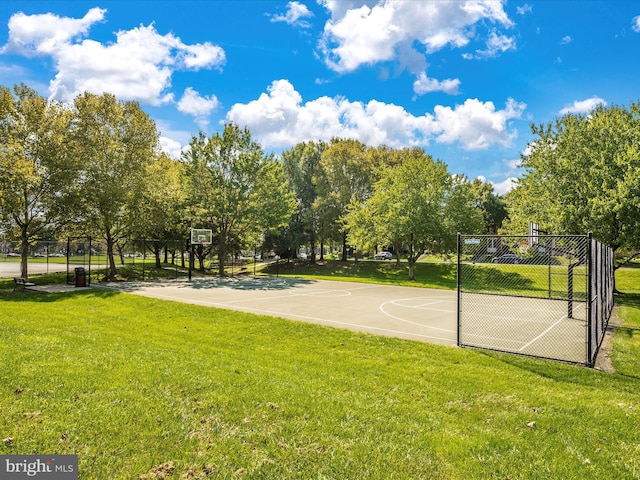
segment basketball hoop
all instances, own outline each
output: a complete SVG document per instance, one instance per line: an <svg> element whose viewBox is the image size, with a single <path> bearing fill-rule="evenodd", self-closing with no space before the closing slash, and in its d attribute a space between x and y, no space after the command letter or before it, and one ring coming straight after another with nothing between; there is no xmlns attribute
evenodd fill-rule
<svg viewBox="0 0 640 480"><path fill-rule="evenodd" d="M191 245L212 245L212 229L191 229Z"/></svg>

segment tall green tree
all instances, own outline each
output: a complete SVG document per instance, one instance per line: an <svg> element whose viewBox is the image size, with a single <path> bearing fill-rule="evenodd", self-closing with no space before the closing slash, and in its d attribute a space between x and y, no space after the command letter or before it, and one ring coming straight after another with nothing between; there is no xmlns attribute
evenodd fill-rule
<svg viewBox="0 0 640 480"><path fill-rule="evenodd" d="M477 198L477 205L481 210L483 214L484 226L484 233L489 234L497 234L504 221L508 216L505 199L502 196L495 193L493 185L489 183L481 181L480 179L476 179L472 182Z"/></svg>
<svg viewBox="0 0 640 480"><path fill-rule="evenodd" d="M285 175L295 196L296 208L295 218L291 222L291 226L299 226L300 230L301 242L309 245L311 253L310 258L311 263L315 263L315 250L319 238L320 216L315 203L318 197L318 190L314 180L317 175L322 154L327 146L324 142L306 142L298 144L291 149L282 153L282 162Z"/></svg>
<svg viewBox="0 0 640 480"><path fill-rule="evenodd" d="M378 157L371 154L367 146L357 140L349 139L334 139L322 153L318 172L314 177L318 195L314 205L319 213L320 222L326 226L331 225L330 231L342 240L342 262L347 260L347 240L348 226L340 220L347 212L348 205L353 201L360 203L367 199L371 194L378 166L375 161Z"/></svg>
<svg viewBox="0 0 640 480"><path fill-rule="evenodd" d="M66 223L73 212L68 203L77 178L77 169L73 157L69 155L68 134L71 122L70 112L59 103L47 100L25 85L14 86L13 92L8 88L0 86L0 215L8 229L9 238L18 238L21 246L21 276L28 279L28 249L30 242L38 238L52 235Z"/></svg>
<svg viewBox="0 0 640 480"><path fill-rule="evenodd" d="M130 235L137 207L136 202L141 201L146 179L147 168L157 157L158 135L154 121L142 110L137 102L120 102L111 94L96 95L86 92L74 100L74 117L71 135L73 153L81 164L82 168L79 186L78 211L80 223L77 228L81 231L102 237L106 243L110 278L117 274L114 253L116 243Z"/></svg>
<svg viewBox="0 0 640 480"><path fill-rule="evenodd" d="M178 247L175 242L185 238L185 246L188 232L185 222L186 177L184 164L177 160L171 158L163 152L159 152L156 160L146 166L145 180L140 193L141 197L135 204L135 214L132 218L132 230L135 236L154 240L152 244L157 269L161 267L161 253L162 247L174 249Z"/></svg>
<svg viewBox="0 0 640 480"><path fill-rule="evenodd" d="M619 106L598 106L587 115L568 114L545 125L532 126L532 132L537 138L530 142L528 152L521 157L525 173L508 197L510 220L507 226L510 231L526 231L528 221L538 222L541 228L559 234L584 234L591 231L596 238L608 244L616 251L627 251L631 253L630 258L640 252L640 105L636 103L627 108Z"/></svg>
<svg viewBox="0 0 640 480"><path fill-rule="evenodd" d="M295 208L294 198L285 181L282 166L273 156L265 154L259 144L253 140L248 129L242 129L234 123L225 124L223 131L208 138L202 133L192 138L189 149L181 159L185 163L188 182L188 202L193 226L213 229L219 263L219 274L224 276L224 261L230 251L231 246L241 247L252 244L257 237L266 232L286 225Z"/></svg>
<svg viewBox="0 0 640 480"><path fill-rule="evenodd" d="M367 247L380 244L393 244L397 250L406 249L409 268L409 279L413 281L416 261L426 248L447 251L455 249L456 233L461 230L474 233L482 229L482 213L474 204L476 196L472 185L462 176L451 176L443 162L435 160L420 149L405 149L399 152L401 163L395 167L387 166L380 178L375 184L373 195L363 202L353 201L344 220L349 229L349 240L355 244Z"/></svg>

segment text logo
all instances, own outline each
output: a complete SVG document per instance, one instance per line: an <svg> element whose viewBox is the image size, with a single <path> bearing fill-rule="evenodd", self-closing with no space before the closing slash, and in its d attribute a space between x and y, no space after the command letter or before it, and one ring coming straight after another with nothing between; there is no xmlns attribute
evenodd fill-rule
<svg viewBox="0 0 640 480"><path fill-rule="evenodd" d="M0 478L8 480L32 479L53 480L78 480L78 459L77 455L2 455L0 458Z"/></svg>

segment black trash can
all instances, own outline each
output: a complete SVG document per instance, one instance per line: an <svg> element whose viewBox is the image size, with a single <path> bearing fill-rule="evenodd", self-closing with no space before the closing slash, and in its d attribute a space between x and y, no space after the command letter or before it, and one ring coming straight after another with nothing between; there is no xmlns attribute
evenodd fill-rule
<svg viewBox="0 0 640 480"><path fill-rule="evenodd" d="M86 272L84 268L85 267L76 267L74 271L75 271L75 287L86 287Z"/></svg>

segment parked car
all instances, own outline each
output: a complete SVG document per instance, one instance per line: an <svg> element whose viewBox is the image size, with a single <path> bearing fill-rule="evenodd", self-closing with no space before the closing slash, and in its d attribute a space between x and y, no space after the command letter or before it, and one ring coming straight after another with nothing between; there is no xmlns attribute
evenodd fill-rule
<svg viewBox="0 0 640 480"><path fill-rule="evenodd" d="M519 255L515 254L503 254L492 259L492 263L514 264L518 264L520 263L522 259Z"/></svg>
<svg viewBox="0 0 640 480"><path fill-rule="evenodd" d="M393 257L392 253L387 251L383 251L375 254L374 257L375 260L391 260Z"/></svg>

